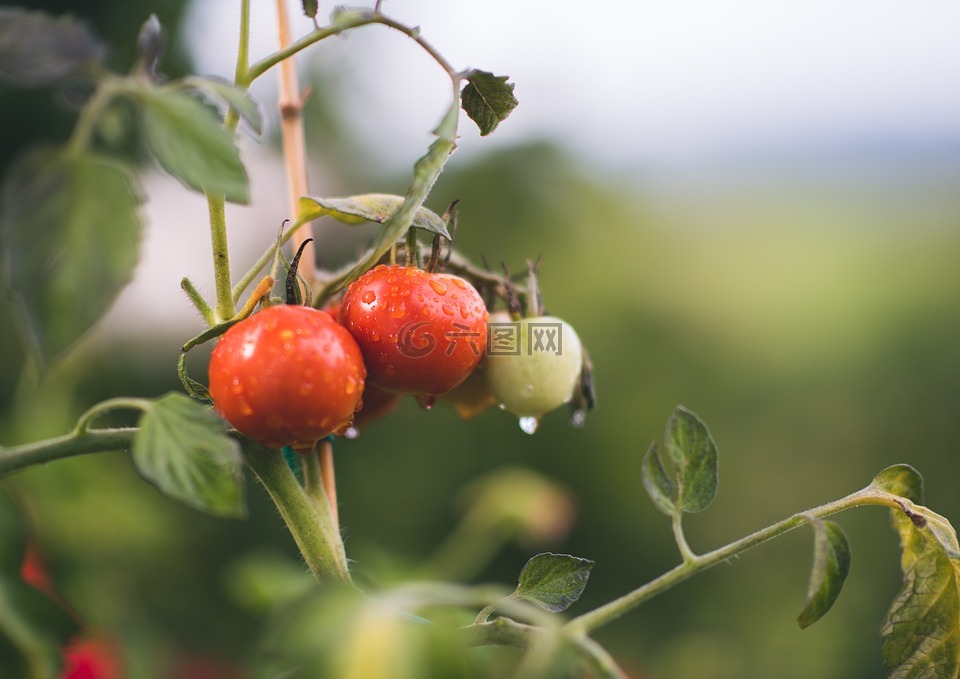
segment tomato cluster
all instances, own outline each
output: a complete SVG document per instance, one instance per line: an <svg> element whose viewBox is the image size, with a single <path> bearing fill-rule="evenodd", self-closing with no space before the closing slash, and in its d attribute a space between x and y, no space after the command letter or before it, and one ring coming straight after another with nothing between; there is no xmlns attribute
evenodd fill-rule
<svg viewBox="0 0 960 679"><path fill-rule="evenodd" d="M270 447L308 448L330 433L359 432L372 421L393 410L402 394L416 395L425 405L444 397L465 418L472 417L494 403L522 418L537 418L570 400L576 389L582 366L580 341L570 325L551 317L513 321L502 311L494 318L516 330L516 350L508 355L487 355L489 313L480 292L464 278L400 265L379 265L363 274L347 288L341 301L321 311L297 304L270 306L231 327L222 337L212 355L209 368L209 392L219 413L238 431ZM555 329L552 341L564 351L532 352L530 333L537 322Z"/></svg>

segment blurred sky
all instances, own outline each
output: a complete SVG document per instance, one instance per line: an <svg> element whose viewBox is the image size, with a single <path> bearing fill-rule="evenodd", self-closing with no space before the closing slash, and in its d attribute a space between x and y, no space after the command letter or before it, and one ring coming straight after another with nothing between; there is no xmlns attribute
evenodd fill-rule
<svg viewBox="0 0 960 679"><path fill-rule="evenodd" d="M524 0L383 0L384 12L415 26L458 68L476 67L512 76L521 106L491 139L493 145L546 135L615 165L666 168L750 156L789 156L811 150L926 152L946 146L960 150L960 4L954 0L805 0L799 3L764 0L611 0L601 3ZM360 68L363 74L347 97L356 126L389 164L405 165L422 150L424 134L438 119L448 97L443 77L435 65L403 37L378 27L362 30L311 54ZM237 20L234 0L196 0L190 35L201 72L232 74ZM254 56L266 54L275 44L274 2L254 3ZM289 3L297 36L311 29L296 1ZM274 96L272 84L264 83L255 91L266 102ZM334 5L321 2L320 17L325 17ZM465 122L464 137L476 136Z"/></svg>

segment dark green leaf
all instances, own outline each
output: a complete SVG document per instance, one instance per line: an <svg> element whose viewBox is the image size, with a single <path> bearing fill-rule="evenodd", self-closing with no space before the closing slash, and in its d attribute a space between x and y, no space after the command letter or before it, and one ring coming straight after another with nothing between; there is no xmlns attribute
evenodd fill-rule
<svg viewBox="0 0 960 679"><path fill-rule="evenodd" d="M5 181L0 227L9 280L24 320L23 329L29 342L45 360L55 357L72 345L103 315L132 276L137 261L141 229L137 209L141 200L139 187L129 172L113 162L96 156L72 155L43 151L29 155L15 167Z"/></svg>
<svg viewBox="0 0 960 679"><path fill-rule="evenodd" d="M229 201L245 204L248 200L248 182L233 136L223 128L215 112L193 96L170 88L142 89L139 96L142 106L142 117L151 151L165 170L189 187L213 195L222 195Z"/></svg>
<svg viewBox="0 0 960 679"><path fill-rule="evenodd" d="M509 76L496 76L488 72L477 70L472 70L465 75L468 83L463 89L461 96L461 106L470 118L477 124L482 136L488 135L506 118L519 103L513 93L515 85L507 82Z"/></svg>
<svg viewBox="0 0 960 679"><path fill-rule="evenodd" d="M7 494L0 492L0 576L7 574L18 575L25 556L27 542L27 533L23 518L19 509L14 502Z"/></svg>
<svg viewBox="0 0 960 679"><path fill-rule="evenodd" d="M386 194L366 194L341 198L303 197L300 202L300 216L298 221L302 223L328 215L341 222L348 224L357 224L370 221L382 224L395 214L403 203L405 197ZM416 212L411 226L441 235L450 241L451 237L443 220L437 214L421 206Z"/></svg>
<svg viewBox="0 0 960 679"><path fill-rule="evenodd" d="M181 394L171 393L154 402L139 421L140 430L134 442L133 459L140 474L167 495L201 510L221 516L240 517L245 515L242 460L238 443L226 434L226 424L210 409Z"/></svg>
<svg viewBox="0 0 960 679"><path fill-rule="evenodd" d="M528 601L547 611L556 613L564 611L578 599L585 587L594 562L589 560L567 555L548 553L542 553L531 558L523 568L519 577L519 583L513 595L516 598Z"/></svg>
<svg viewBox="0 0 960 679"><path fill-rule="evenodd" d="M10 8L0 8L0 74L11 78L25 85L46 85L91 70L102 62L106 54L106 48L83 23L71 16L54 17L43 12L33 12Z"/></svg>
<svg viewBox="0 0 960 679"><path fill-rule="evenodd" d="M252 98L247 90L220 79L210 76L190 76L179 82L184 86L216 97L227 103L244 120L257 135L262 135L262 114L256 101Z"/></svg>
<svg viewBox="0 0 960 679"><path fill-rule="evenodd" d="M710 504L716 495L718 482L718 458L716 446L705 424L693 413L682 406L677 406L667 424L664 440L664 448L674 466L677 507L686 512L702 511Z"/></svg>
<svg viewBox="0 0 960 679"><path fill-rule="evenodd" d="M319 3L318 0L302 0L302 7L304 15L312 19L315 19L317 15L319 7Z"/></svg>
<svg viewBox="0 0 960 679"><path fill-rule="evenodd" d="M644 486L655 505L660 511L670 516L674 515L677 501L676 488L668 476L660 458L659 447L656 442L652 442L642 461L641 470L642 481Z"/></svg>
<svg viewBox="0 0 960 679"><path fill-rule="evenodd" d="M61 649L79 630L77 623L51 598L13 575L3 574L0 578L0 647L5 639L12 648L15 656L14 664L21 666L26 671L14 675L6 657L4 667L4 676L57 677L61 669Z"/></svg>
<svg viewBox="0 0 960 679"><path fill-rule="evenodd" d="M923 478L919 472L911 466L906 464L898 464L889 467L880 472L872 481L869 487L908 499L913 503L922 504L924 500L924 485Z"/></svg>
<svg viewBox="0 0 960 679"><path fill-rule="evenodd" d="M957 679L960 673L960 554L955 531L946 519L923 507L904 500L902 508L892 510L893 523L901 538L903 586L890 608L881 631L884 638L883 657L892 679L922 678L937 679Z"/></svg>
<svg viewBox="0 0 960 679"><path fill-rule="evenodd" d="M801 628L805 628L820 619L832 606L839 595L850 568L850 554L849 545L845 534L839 525L830 521L811 519L811 524L815 532L814 556L805 606L798 618L798 623Z"/></svg>

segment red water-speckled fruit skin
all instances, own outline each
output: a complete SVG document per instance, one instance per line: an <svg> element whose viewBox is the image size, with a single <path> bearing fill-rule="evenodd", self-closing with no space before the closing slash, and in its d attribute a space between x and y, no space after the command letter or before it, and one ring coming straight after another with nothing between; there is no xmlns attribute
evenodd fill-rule
<svg viewBox="0 0 960 679"><path fill-rule="evenodd" d="M356 340L363 354L370 382L388 390L412 394L441 395L465 380L477 366L485 352L488 314L479 292L464 279L448 274L431 273L412 267L379 265L364 274L347 288L341 306L341 322Z"/></svg>
<svg viewBox="0 0 960 679"><path fill-rule="evenodd" d="M279 305L266 308L232 327L221 337L211 356L209 367L209 388L216 410L241 433L267 446L275 448L288 445L298 448L310 446L318 440L349 425L359 404L365 381L366 373L360 349L351 335L328 314L305 306Z"/></svg>

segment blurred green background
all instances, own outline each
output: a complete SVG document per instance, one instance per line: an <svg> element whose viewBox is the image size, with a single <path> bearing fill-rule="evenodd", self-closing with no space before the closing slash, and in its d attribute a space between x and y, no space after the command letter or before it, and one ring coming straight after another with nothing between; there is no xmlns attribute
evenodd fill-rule
<svg viewBox="0 0 960 679"><path fill-rule="evenodd" d="M457 523L459 491L475 477L509 464L532 468L568 487L576 501L576 519L568 535L545 544L510 543L476 578L511 584L528 557L547 548L596 560L588 588L571 613L581 613L645 582L678 563L668 519L657 512L640 487L639 460L679 402L706 420L720 449L720 491L712 507L686 521L693 550L708 551L790 514L857 490L890 463L909 462L927 478L927 505L960 522L960 496L955 492L960 444L960 158L941 159L929 172L872 173L869 162L850 168L824 164L797 172L712 171L668 178L604 167L543 138L455 155L429 201L435 211L460 198L459 249L520 269L525 259L543 255L541 281L548 310L574 324L594 359L600 404L583 429L571 428L563 411L550 414L533 437L521 432L514 418L493 409L466 423L444 406L426 412L411 401L359 438L336 444L340 506L348 550L360 574L387 580L386 564L410 568L425 559ZM198 657L224 676L241 676L265 622L236 594L236 564L257 555L296 557L291 541L267 497L250 481L250 518L241 522L212 519L166 499L138 478L125 455L107 454L61 461L0 481L24 506L39 549L60 591L86 622L122 647L130 677L166 677ZM802 529L682 585L603 629L597 636L634 677L721 679L747 677L876 679L885 675L880 657L879 625L900 584L898 547L885 511L865 508L839 517L854 550L851 573L835 609L807 631L797 628L811 559L811 533ZM193 332L169 336L159 328L152 343L98 334L37 385L21 374L22 353L7 318L0 322L0 440L7 445L65 433L83 409L114 395L156 396L179 387L174 367L180 343ZM310 100L307 134L339 163L325 168L337 192L403 191L407 174L383 174L365 161L376 153L353 137L334 96L347 79L320 70L313 80L335 94ZM67 134L70 112L51 108L49 92L24 92L2 85L0 116L5 141L0 161L7 165L20 145ZM146 11L124 3L45 3L83 15L115 46L119 66ZM174 36L183 14L179 2L152 6ZM186 55L176 51L164 70L171 75L188 68ZM325 236L342 227L322 225Z"/></svg>

